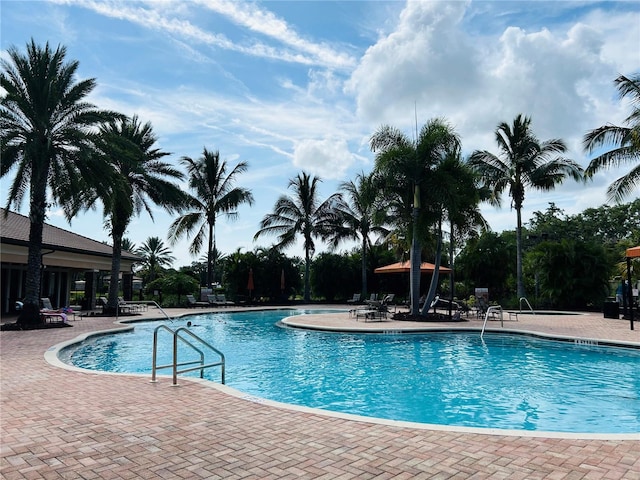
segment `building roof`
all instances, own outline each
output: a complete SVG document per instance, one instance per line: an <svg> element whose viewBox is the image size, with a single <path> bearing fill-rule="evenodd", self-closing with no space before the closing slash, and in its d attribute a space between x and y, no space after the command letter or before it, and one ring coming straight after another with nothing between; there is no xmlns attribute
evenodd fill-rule
<svg viewBox="0 0 640 480"><path fill-rule="evenodd" d="M110 257L112 256L112 246L45 223L43 230L43 249L71 252ZM28 217L23 215L0 208L0 243L27 246L29 242L30 222ZM140 257L130 252L122 250L122 260L141 261Z"/></svg>

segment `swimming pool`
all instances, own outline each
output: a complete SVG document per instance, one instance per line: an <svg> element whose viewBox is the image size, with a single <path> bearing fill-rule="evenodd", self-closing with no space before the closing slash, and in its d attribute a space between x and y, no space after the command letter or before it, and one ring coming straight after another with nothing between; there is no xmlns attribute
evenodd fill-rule
<svg viewBox="0 0 640 480"><path fill-rule="evenodd" d="M602 347L544 340L528 336L485 334L483 343L478 332L417 334L345 334L282 328L275 323L284 317L320 311L282 310L257 312L202 314L167 323L173 330L192 321L192 331L225 353L226 359L226 384L244 393L281 402L373 417L433 424L520 430L589 433L634 433L640 431L640 352L635 349ZM150 373L153 331L158 321L136 323L134 332L97 336L62 352L60 358L78 367L115 372ZM161 364L170 362L170 337L160 337ZM219 369L207 372L212 380L219 381Z"/></svg>

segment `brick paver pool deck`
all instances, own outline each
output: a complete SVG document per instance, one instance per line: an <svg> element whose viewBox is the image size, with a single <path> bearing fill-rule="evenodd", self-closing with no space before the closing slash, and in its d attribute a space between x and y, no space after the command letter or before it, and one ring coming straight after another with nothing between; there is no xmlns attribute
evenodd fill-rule
<svg viewBox="0 0 640 480"><path fill-rule="evenodd" d="M640 479L640 435L613 436L555 435L536 436L483 433L367 420L272 404L205 381L181 381L179 387L172 387L168 378L150 384L149 376L91 373L55 366L45 360L45 353L55 345L89 332L114 328L114 318L90 317L73 322L73 328L0 333L1 378L0 389L0 476L4 479L200 479L467 479ZM609 340L640 345L640 322L632 332L628 321L603 319L601 313L578 316L520 316L519 322L490 322L490 329L516 329L584 339ZM315 328L396 330L402 328L481 328L481 320L441 324L398 322L358 322L343 312L332 315L297 317L296 322ZM169 311L176 316L193 310ZM146 316L159 317L151 308Z"/></svg>

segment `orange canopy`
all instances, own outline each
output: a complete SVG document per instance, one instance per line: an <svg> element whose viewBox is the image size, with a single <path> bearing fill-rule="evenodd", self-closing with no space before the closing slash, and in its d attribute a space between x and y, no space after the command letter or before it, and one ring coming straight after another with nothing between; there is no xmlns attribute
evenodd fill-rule
<svg viewBox="0 0 640 480"><path fill-rule="evenodd" d="M376 268L374 271L376 273L406 273L410 272L410 264L409 260L404 262L399 262L385 266ZM420 267L421 273L432 273L435 269L435 265L431 263L423 262ZM447 273L451 272L451 269L441 266L439 268L439 272Z"/></svg>
<svg viewBox="0 0 640 480"><path fill-rule="evenodd" d="M627 249L626 252L626 257L629 258L635 258L640 257L640 246L635 246L637 247L632 247Z"/></svg>

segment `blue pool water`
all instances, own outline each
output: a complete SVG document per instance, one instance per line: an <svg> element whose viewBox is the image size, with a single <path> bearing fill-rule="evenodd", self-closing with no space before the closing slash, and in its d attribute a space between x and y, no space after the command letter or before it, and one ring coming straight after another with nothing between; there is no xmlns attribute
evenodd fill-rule
<svg viewBox="0 0 640 480"><path fill-rule="evenodd" d="M640 353L637 349L602 347L539 339L528 336L485 334L483 342L477 332L416 334L343 334L283 328L275 324L283 317L311 312L302 310L204 314L164 323L174 330L192 321L191 330L226 355L226 384L248 394L282 402L374 417L434 424L522 430L601 433L640 433ZM62 359L79 367L113 372L150 373L153 331L159 322L136 323L134 332L97 336L62 352ZM159 365L170 363L171 335L160 333ZM220 381L220 369L207 370L208 379ZM181 358L190 357L185 350Z"/></svg>

